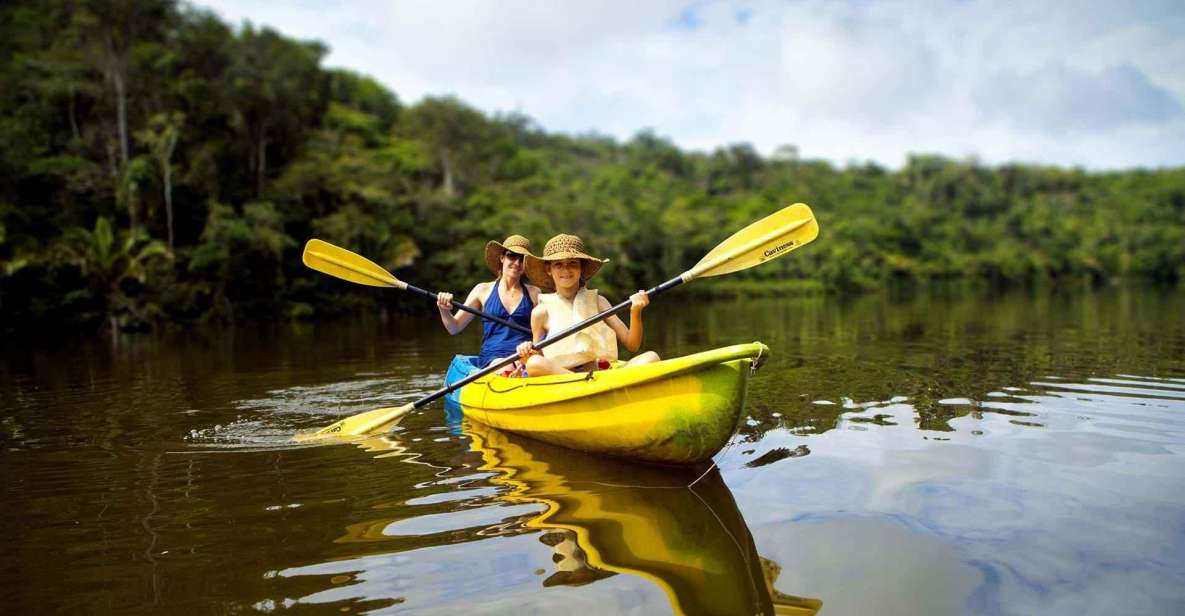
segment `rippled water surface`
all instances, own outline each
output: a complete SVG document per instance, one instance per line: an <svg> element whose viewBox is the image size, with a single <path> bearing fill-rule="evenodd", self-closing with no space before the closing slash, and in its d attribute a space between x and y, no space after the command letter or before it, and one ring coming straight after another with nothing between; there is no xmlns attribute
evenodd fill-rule
<svg viewBox="0 0 1185 616"><path fill-rule="evenodd" d="M1091 294L1014 294L1000 297L720 300L679 307L676 294L648 309L646 347L671 356L757 339L771 346L772 358L751 380L745 420L714 466L672 470L591 457L491 430L429 405L385 435L353 445L293 447L292 434L365 410L408 402L437 389L451 354L477 348L478 328L452 339L429 317L369 323L291 326L184 335L38 344L5 342L0 361L0 471L3 483L1 605L12 613L81 612L231 613L282 612L693 614L1185 614L1185 297L1179 292L1110 290Z"/></svg>

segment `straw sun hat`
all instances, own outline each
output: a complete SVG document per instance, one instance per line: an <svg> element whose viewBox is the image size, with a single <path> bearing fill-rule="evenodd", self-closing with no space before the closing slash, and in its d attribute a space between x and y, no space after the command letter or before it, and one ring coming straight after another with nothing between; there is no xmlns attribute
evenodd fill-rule
<svg viewBox="0 0 1185 616"><path fill-rule="evenodd" d="M540 287L551 291L555 290L554 282L545 267L545 263L570 259L579 259L584 261L582 270L581 283L585 282L594 276L609 259L601 259L588 254L583 242L580 238L574 235L560 234L547 241L542 258L528 254L526 258L525 267L527 275L531 282Z"/></svg>
<svg viewBox="0 0 1185 616"><path fill-rule="evenodd" d="M485 251L485 259L489 268L496 276L500 276L502 272L501 258L506 251L513 252L527 257L531 256L529 240L523 236L515 234L510 236L502 243L491 241L487 243Z"/></svg>

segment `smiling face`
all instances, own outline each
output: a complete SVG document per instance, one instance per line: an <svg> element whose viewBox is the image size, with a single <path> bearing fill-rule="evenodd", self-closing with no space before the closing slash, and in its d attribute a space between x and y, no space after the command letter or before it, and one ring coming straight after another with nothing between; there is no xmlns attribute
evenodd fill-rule
<svg viewBox="0 0 1185 616"><path fill-rule="evenodd" d="M510 251L505 251L500 259L502 270L502 275L510 280L516 280L520 278L524 271L524 260L523 255Z"/></svg>
<svg viewBox="0 0 1185 616"><path fill-rule="evenodd" d="M566 259L562 260L546 262L545 267L557 290L563 290L578 289L581 283L581 279L583 271L583 260L579 259Z"/></svg>

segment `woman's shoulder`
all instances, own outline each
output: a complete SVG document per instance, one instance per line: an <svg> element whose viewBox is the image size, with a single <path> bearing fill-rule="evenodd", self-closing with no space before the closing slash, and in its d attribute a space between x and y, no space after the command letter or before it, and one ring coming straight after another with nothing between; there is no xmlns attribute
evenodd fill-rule
<svg viewBox="0 0 1185 616"><path fill-rule="evenodd" d="M491 281L484 281L476 284L470 292L469 297L473 299L476 299L484 305L484 304L494 288L495 282Z"/></svg>
<svg viewBox="0 0 1185 616"><path fill-rule="evenodd" d="M560 305L564 305L565 301L555 292L547 292L541 290L536 303L535 311L539 311L546 312L548 305L553 304Z"/></svg>
<svg viewBox="0 0 1185 616"><path fill-rule="evenodd" d="M581 292L587 295L585 296L603 310L610 306L609 300L596 289L585 289Z"/></svg>

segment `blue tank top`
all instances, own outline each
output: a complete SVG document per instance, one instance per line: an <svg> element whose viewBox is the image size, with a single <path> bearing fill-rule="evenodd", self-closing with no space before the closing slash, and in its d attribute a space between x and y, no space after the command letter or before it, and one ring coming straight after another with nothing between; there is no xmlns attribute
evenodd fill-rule
<svg viewBox="0 0 1185 616"><path fill-rule="evenodd" d="M477 365L484 367L489 365L493 360L514 355L519 344L530 339L530 335L491 321L483 320L483 340ZM495 316L530 329L530 317L533 307L530 295L525 284L521 283L523 296L513 313L508 313L501 300L496 284L484 306L484 311L491 315Z"/></svg>

